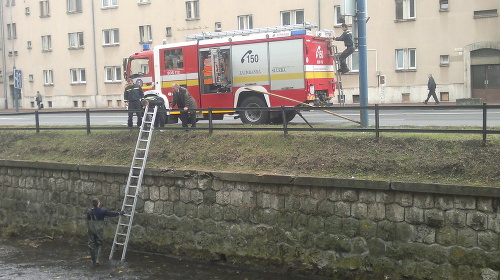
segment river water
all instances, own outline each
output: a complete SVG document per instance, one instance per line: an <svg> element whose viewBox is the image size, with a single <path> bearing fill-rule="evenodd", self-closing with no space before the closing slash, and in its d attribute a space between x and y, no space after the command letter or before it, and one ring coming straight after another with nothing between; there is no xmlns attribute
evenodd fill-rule
<svg viewBox="0 0 500 280"><path fill-rule="evenodd" d="M245 266L238 266L222 262L197 261L190 259L175 258L170 256L158 255L128 251L126 260L122 262L115 260L108 260L109 247L104 249L102 264L99 266L91 265L86 244L77 243L63 240L39 239L0 238L0 279L104 279L135 279L202 280L214 279L223 280L322 280L331 278L286 274L278 271L268 271Z"/></svg>

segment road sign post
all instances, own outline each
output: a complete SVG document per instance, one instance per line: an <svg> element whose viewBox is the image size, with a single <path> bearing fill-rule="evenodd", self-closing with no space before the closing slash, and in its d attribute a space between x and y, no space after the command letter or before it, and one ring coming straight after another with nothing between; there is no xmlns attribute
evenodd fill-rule
<svg viewBox="0 0 500 280"><path fill-rule="evenodd" d="M22 72L21 70L17 70L14 66L13 72L14 78L14 100L16 111L17 113L19 110L19 97L22 86Z"/></svg>

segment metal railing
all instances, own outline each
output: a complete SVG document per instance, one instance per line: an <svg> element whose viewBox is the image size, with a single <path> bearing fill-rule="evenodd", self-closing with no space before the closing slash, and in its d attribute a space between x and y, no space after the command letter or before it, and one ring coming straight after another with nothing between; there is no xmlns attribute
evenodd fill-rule
<svg viewBox="0 0 500 280"><path fill-rule="evenodd" d="M318 131L369 132L374 133L377 141L380 137L381 133L442 133L465 134L482 134L482 144L486 145L487 135L492 134L500 134L500 130L488 127L487 122L488 110L500 109L500 105L489 105L485 103L482 105L464 105L426 106L380 106L380 105L352 107L287 107L283 106L279 107L249 108L210 108L201 109L206 113L205 115L208 120L208 126L199 126L195 128L185 128L178 125L167 125L160 129L169 130L206 130L210 135L215 131L221 130L230 131L283 131L284 135L288 135L292 131ZM436 128L406 128L402 127L398 128L384 127L380 127L380 112L385 111L418 110L445 110L478 109L482 114L482 125L475 129L450 129L446 127ZM91 113L111 113L115 114L120 113L127 114L132 111L124 110L93 110L87 109L84 111L38 111L27 113L20 113L0 114L0 116L7 115L34 114L34 126L14 127L0 126L0 130L34 130L38 133L43 130L80 130L85 129L89 135L92 130L127 129L131 129L125 126L113 126L91 125ZM308 127L291 127L288 122L284 121L279 125L244 125L242 124L237 126L219 125L214 120L214 110L219 111L235 111L239 112L248 111L278 111L281 115L282 119L286 119L286 112L290 111L294 111L302 118ZM337 112L335 114L342 115L341 111L354 110L365 110L373 111L375 125L370 127L314 127L302 116L301 112L306 111L325 111L329 110ZM40 115L45 114L61 114L64 113L80 113L85 114L85 126L42 126L40 123ZM202 110L200 109L192 109L191 112ZM179 110L174 110L170 112L179 112ZM353 123L360 123L353 119Z"/></svg>

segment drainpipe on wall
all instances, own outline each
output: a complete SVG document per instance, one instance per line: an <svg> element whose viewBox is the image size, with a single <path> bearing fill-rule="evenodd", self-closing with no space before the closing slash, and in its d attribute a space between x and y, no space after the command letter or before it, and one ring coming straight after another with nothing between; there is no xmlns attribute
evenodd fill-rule
<svg viewBox="0 0 500 280"><path fill-rule="evenodd" d="M5 100L4 109L8 109L8 79L6 70L7 68L6 59L5 40L4 19L4 8L3 0L0 0L0 25L1 23L0 31L0 35L2 54L2 69L3 73L2 77L3 83L3 88Z"/></svg>
<svg viewBox="0 0 500 280"><path fill-rule="evenodd" d="M321 30L321 0L318 0L317 3L317 15L318 23L317 21L318 26L318 30Z"/></svg>
<svg viewBox="0 0 500 280"><path fill-rule="evenodd" d="M92 0L91 2L91 6L92 26L92 32L93 48L94 68L95 88L94 103L96 108L99 108L97 98L99 90L98 81L97 69L96 44L96 40L95 21L94 0Z"/></svg>

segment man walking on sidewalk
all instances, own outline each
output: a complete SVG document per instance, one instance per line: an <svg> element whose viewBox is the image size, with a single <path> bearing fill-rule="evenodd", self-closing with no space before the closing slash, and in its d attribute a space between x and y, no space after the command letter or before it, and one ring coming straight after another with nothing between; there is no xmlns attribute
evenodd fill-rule
<svg viewBox="0 0 500 280"><path fill-rule="evenodd" d="M437 106L440 102L438 100L436 93L435 94L436 84L434 78L433 79L432 74L429 74L428 77L428 88L429 92L427 97L425 101L423 103L427 105L428 102L431 96L434 98L435 102L435 103Z"/></svg>

